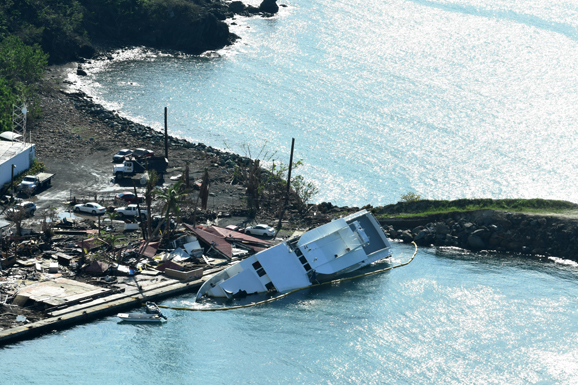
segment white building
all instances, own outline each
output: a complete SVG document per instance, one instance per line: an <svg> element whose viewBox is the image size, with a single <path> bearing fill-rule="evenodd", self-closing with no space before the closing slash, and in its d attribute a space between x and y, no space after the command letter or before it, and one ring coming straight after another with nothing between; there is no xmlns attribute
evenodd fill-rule
<svg viewBox="0 0 578 385"><path fill-rule="evenodd" d="M14 176L27 170L33 163L35 159L35 144L0 140L0 187L7 183L10 183L12 175L12 168L14 168Z"/></svg>

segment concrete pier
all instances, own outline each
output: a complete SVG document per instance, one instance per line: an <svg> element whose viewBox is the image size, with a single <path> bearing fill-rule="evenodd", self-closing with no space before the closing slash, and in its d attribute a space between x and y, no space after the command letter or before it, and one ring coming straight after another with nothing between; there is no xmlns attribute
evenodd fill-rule
<svg viewBox="0 0 578 385"><path fill-rule="evenodd" d="M0 331L0 345L35 337L42 334L87 322L103 317L119 313L123 310L139 306L146 301L156 301L187 292L195 292L207 278L206 277L190 282L181 282L177 280L167 280L141 289L135 288L128 289L124 292L96 299L89 302L79 304L47 313L49 317L33 323Z"/></svg>

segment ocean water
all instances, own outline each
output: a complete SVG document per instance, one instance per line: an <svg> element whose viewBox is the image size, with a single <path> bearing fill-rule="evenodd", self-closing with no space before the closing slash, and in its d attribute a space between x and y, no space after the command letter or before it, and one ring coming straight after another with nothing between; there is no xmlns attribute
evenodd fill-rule
<svg viewBox="0 0 578 385"><path fill-rule="evenodd" d="M93 64L88 78L82 78L82 88L108 106L132 118L162 129L165 105L169 112L169 130L176 135L243 154L242 145L249 145L254 157L264 148L287 163L292 138L296 138L296 155L307 164L299 172L321 188L316 200L351 206L380 205L398 202L402 194L412 191L428 199L453 199L470 197L563 199L578 202L578 182L576 149L578 120L578 2L574 1L325 1L313 2L290 0L274 19L238 19L230 28L242 38L238 43L219 52L220 57L175 57L137 50L119 55L115 61Z"/></svg>
<svg viewBox="0 0 578 385"><path fill-rule="evenodd" d="M318 1L290 0L274 19L237 19L232 29L243 38L235 45L207 57L174 57L137 48L105 63L94 63L82 86L100 102L136 120L161 128L165 105L169 110L169 130L177 135L240 153L245 143L255 156L263 146L287 160L292 136L296 138L296 153L306 164L300 172L321 187L317 199L348 205L395 203L404 192L413 191L427 198L494 197L540 197L578 201L575 147L578 116L577 23L578 1ZM390 272L332 286L304 291L265 306L226 312L165 312L170 319L164 326L122 325L114 316L1 348L2 384L118 383L313 384L570 384L578 383L578 264L563 260L421 248L412 264ZM394 263L405 261L414 252L410 246L394 243ZM164 301L165 305L192 306L193 294Z"/></svg>
<svg viewBox="0 0 578 385"><path fill-rule="evenodd" d="M17 384L156 384L385 384L575 384L578 377L578 313L578 271L575 264L568 266L548 261L501 255L476 255L455 250L420 249L414 261L404 267L358 280L303 291L264 306L224 312L189 312L165 310L168 320L163 326L121 324L116 317L110 317L0 349L0 358L3 364L2 384ZM393 263L403 262L411 256L414 247L395 243ZM163 301L168 306L195 306L192 294Z"/></svg>

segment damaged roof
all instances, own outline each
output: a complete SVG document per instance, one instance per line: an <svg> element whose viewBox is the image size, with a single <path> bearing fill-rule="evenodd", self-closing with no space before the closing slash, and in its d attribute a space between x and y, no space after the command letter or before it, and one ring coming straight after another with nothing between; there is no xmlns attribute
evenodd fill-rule
<svg viewBox="0 0 578 385"><path fill-rule="evenodd" d="M211 246L220 253L228 258L232 258L232 248L233 244L238 247L243 247L251 252L256 253L272 246L273 244L255 237L235 231L230 230L222 227L214 226L198 226L194 227L188 224L184 224L185 227L191 231L204 243Z"/></svg>

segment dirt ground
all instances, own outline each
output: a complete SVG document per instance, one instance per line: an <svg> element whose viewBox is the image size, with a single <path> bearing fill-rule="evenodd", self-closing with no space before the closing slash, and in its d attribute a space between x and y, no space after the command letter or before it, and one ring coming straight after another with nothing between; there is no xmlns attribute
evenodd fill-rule
<svg viewBox="0 0 578 385"><path fill-rule="evenodd" d="M42 110L41 119L29 120L27 130L36 149L36 159L45 164L45 171L54 174L51 186L30 197L22 196L18 198L35 202L37 206L35 215L23 221L22 228L41 231L44 214L49 208L56 208L60 219L71 218L87 222L86 228L94 228L98 218L93 216L73 214L71 201L97 201L105 206L120 205L112 200L118 192L133 191L133 180L125 179L119 184L114 181L112 157L120 149L148 148L158 155L164 155L165 149L158 141L154 144L143 136L134 136L129 132L116 129L106 122L75 106L75 99L62 91L65 72L77 69L75 63L63 66L50 68L47 72L47 81L39 94ZM210 181L208 209L211 213L211 224L225 226L232 224L241 226L256 222L274 225L276 220L265 213L251 221L245 216L234 215L237 211L246 209L244 186L230 184L232 176L230 167L222 166L218 153L210 153L198 148L188 148L181 144L169 146L169 168L159 188L165 187L176 182L177 177L183 173L188 162L191 182L199 180L207 168ZM13 327L18 324L16 316L25 316L28 323L43 318L42 312L25 308L0 306L0 329ZM8 275L26 275L25 270L15 267L2 272L0 280L5 280ZM141 239L140 232L122 233L123 239L128 242ZM162 201L156 201L153 205L153 215L161 213ZM138 193L144 193L144 187L140 186L140 179L134 178ZM123 222L113 223L118 233L123 231ZM183 204L180 209L191 212L192 205ZM287 229L281 232L281 238L289 235L294 231ZM195 200L195 191L190 197Z"/></svg>
<svg viewBox="0 0 578 385"><path fill-rule="evenodd" d="M160 155L164 154L164 146L146 141L144 138L132 136L128 131L121 132L110 127L104 122L85 112L76 108L72 99L60 90L68 87L62 81L66 72L76 68L73 63L63 66L52 66L47 72L48 81L39 95L42 109L42 118L29 122L28 130L35 145L37 160L45 164L46 172L55 174L51 187L27 199L35 202L38 208L37 212L56 206L60 212L68 209L67 203L74 198L84 201L109 200L117 193L125 191L133 191L132 180L126 179L120 184L113 182L112 157L119 149L147 148ZM186 161L189 163L189 173L191 181L200 179L207 168L210 179L210 196L207 209L217 212L231 213L234 209L245 209L245 187L231 184L232 175L230 169L218 165L219 159L198 149L169 145L169 171L164 178L164 186L175 183L171 178L183 174ZM240 224L248 219L245 217L221 218L219 225ZM139 180L135 178L138 193L144 193ZM257 218L256 220L267 220L267 218Z"/></svg>

